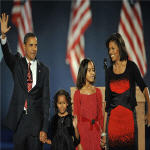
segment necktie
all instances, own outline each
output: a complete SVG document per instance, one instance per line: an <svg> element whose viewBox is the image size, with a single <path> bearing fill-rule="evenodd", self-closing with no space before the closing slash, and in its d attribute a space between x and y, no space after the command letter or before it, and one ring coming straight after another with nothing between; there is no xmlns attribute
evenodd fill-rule
<svg viewBox="0 0 150 150"><path fill-rule="evenodd" d="M32 77L32 73L30 68L31 64L29 61L28 66L27 79L27 87L28 93L32 88L32 81L33 83ZM26 114L27 112L27 99L25 102L24 108L25 106Z"/></svg>
<svg viewBox="0 0 150 150"><path fill-rule="evenodd" d="M27 78L27 85L28 93L32 88L32 81L33 83L32 77L32 73L30 68L31 64L29 61L28 65L28 69Z"/></svg>

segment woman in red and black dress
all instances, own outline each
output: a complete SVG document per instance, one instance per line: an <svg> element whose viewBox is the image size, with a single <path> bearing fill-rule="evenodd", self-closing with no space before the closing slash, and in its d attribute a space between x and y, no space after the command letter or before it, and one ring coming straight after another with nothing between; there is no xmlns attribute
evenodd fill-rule
<svg viewBox="0 0 150 150"><path fill-rule="evenodd" d="M79 69L77 79L77 90L75 91L74 98L74 115L77 115L78 121L78 127L80 135L80 143L82 143L78 146L78 150L81 150L81 146L84 150L101 150L100 143L101 136L101 132L103 127L103 123L102 104L102 95L100 90L94 86L93 86L95 79L96 74L95 69L95 67L93 61L88 59L84 59L81 63Z"/></svg>
<svg viewBox="0 0 150 150"><path fill-rule="evenodd" d="M110 36L106 42L106 46L108 49L109 56L111 60L111 66L107 69L106 74L106 85L105 98L106 102L105 113L104 126L102 136L101 145L103 146L106 144L109 150L137 150L138 148L137 137L138 137L137 130L137 125L135 107L137 104L135 96L136 84L137 84L147 100L148 106L148 110L147 117L148 125L150 125L150 100L148 88L147 88L136 64L128 59L128 57L124 41L119 33L115 33Z"/></svg>

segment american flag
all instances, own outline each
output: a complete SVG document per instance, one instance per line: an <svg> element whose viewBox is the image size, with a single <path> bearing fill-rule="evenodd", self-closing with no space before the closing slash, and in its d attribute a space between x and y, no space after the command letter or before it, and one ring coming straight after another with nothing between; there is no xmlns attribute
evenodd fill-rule
<svg viewBox="0 0 150 150"><path fill-rule="evenodd" d="M72 3L72 10L71 14L69 31L67 43L67 51L66 60L68 64L69 62L71 72L72 74L73 81L76 83L76 81L78 70L80 63L84 58L85 57L84 50L84 33L85 31L91 23L92 21L92 16L90 8L90 4L89 0L73 0Z"/></svg>
<svg viewBox="0 0 150 150"><path fill-rule="evenodd" d="M12 10L12 21L14 25L18 28L18 53L19 51L21 55L24 56L25 54L23 46L24 43L23 42L25 34L29 32L33 32L32 14L32 13L30 0L14 0L14 4Z"/></svg>
<svg viewBox="0 0 150 150"><path fill-rule="evenodd" d="M147 71L147 66L145 50L144 41L143 31L142 18L141 10L139 2L133 2L133 0L131 4L128 0L123 0L123 2L121 12L119 27L119 32L122 36L125 41L127 49L128 55L129 55L129 59L135 62L139 68L140 71L142 76L144 76Z"/></svg>

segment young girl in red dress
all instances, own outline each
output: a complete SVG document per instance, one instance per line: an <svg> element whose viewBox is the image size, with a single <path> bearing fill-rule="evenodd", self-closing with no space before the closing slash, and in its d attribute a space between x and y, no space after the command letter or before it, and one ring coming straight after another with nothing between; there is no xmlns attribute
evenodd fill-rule
<svg viewBox="0 0 150 150"><path fill-rule="evenodd" d="M83 150L101 150L100 143L100 141L101 131L103 127L103 123L102 104L102 95L100 90L94 86L93 85L96 76L95 67L93 61L89 59L85 59L81 62L78 73L76 87L77 85L77 90L75 91L74 98L74 115L77 115L78 121L78 127L80 135L80 145L78 148L78 150L82 147Z"/></svg>

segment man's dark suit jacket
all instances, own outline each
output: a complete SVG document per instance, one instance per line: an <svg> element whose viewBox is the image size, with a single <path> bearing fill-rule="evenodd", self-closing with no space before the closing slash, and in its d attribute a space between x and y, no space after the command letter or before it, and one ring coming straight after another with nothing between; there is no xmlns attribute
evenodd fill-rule
<svg viewBox="0 0 150 150"><path fill-rule="evenodd" d="M25 57L21 57L19 54L13 55L9 50L8 43L4 44L6 45L2 45L2 49L4 57L4 59L6 63L10 69L11 70L14 82L14 87L10 103L9 108L6 119L6 126L13 131L15 131L16 130L22 115L24 108L25 100L27 100L28 106L28 115L29 120L31 123L31 131L33 135L38 135L40 131L44 131L47 132L48 128L49 108L50 103L49 88L49 71L47 67L43 64L37 60L37 78L36 85L32 88L30 92L28 92L27 87L27 72L28 66Z"/></svg>

